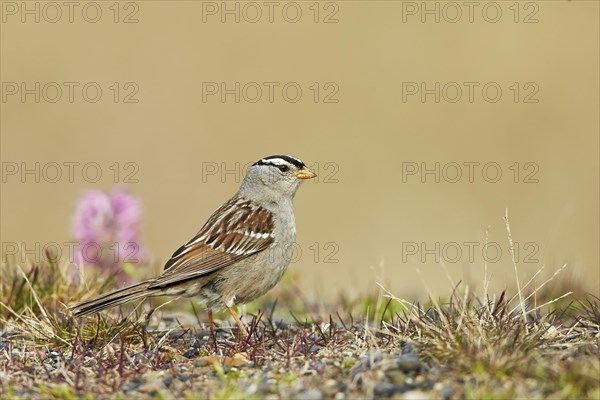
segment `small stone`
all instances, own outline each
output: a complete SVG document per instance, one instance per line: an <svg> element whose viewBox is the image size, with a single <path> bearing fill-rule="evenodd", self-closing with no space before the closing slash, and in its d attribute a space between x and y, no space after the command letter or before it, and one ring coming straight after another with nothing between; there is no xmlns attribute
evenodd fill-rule
<svg viewBox="0 0 600 400"><path fill-rule="evenodd" d="M196 367L203 367L209 364L208 363L204 358L198 358L200 359L195 359L193 362L193 366Z"/></svg>
<svg viewBox="0 0 600 400"><path fill-rule="evenodd" d="M388 383L377 383L374 388L374 392L375 396L388 397L392 396L394 392L394 386Z"/></svg>
<svg viewBox="0 0 600 400"><path fill-rule="evenodd" d="M452 388L448 385L444 385L444 386L441 391L441 395L444 400L450 400L452 397Z"/></svg>
<svg viewBox="0 0 600 400"><path fill-rule="evenodd" d="M346 386L342 384L333 379L327 379L324 383L322 387L323 387L323 393L325 397L330 398L340 392L343 392Z"/></svg>
<svg viewBox="0 0 600 400"><path fill-rule="evenodd" d="M397 368L404 372L416 371L420 370L421 366L421 362L418 357L413 355L408 354L406 355L402 355L396 358L395 362Z"/></svg>
<svg viewBox="0 0 600 400"><path fill-rule="evenodd" d="M390 370L385 373L385 374L388 379L390 383L396 386L404 386L406 383L406 375L402 372L399 370Z"/></svg>
<svg viewBox="0 0 600 400"><path fill-rule="evenodd" d="M327 379L324 383L324 387L329 388L338 386L337 385L337 381L333 379Z"/></svg>
<svg viewBox="0 0 600 400"><path fill-rule="evenodd" d="M156 394L159 390L159 386L154 382L149 382L139 387L138 390L139 392L147 394L152 395Z"/></svg>
<svg viewBox="0 0 600 400"><path fill-rule="evenodd" d="M255 383L253 383L247 387L245 393L245 394L249 396L254 394L258 392L258 385Z"/></svg>
<svg viewBox="0 0 600 400"><path fill-rule="evenodd" d="M431 396L424 392L415 390L411 390L413 391L408 391L404 393L403 399L406 400L429 400Z"/></svg>
<svg viewBox="0 0 600 400"><path fill-rule="evenodd" d="M122 390L125 392L132 391L137 391L140 386L145 383L145 379L141 377L136 377L129 381L124 383L122 386Z"/></svg>
<svg viewBox="0 0 600 400"><path fill-rule="evenodd" d="M59 357L60 355L59 353L55 351L52 351L48 353L48 357L53 358L51 359L55 359Z"/></svg>
<svg viewBox="0 0 600 400"><path fill-rule="evenodd" d="M323 399L323 395L322 395L321 391L320 391L316 389L312 389L298 394L297 399L300 400L319 400Z"/></svg>
<svg viewBox="0 0 600 400"><path fill-rule="evenodd" d="M277 379L273 378L270 378L266 380L266 386L270 388L271 387L275 386L277 383Z"/></svg>
<svg viewBox="0 0 600 400"><path fill-rule="evenodd" d="M199 355L199 351L198 348L192 348L188 350L182 355L187 358L189 358L188 359Z"/></svg>
<svg viewBox="0 0 600 400"><path fill-rule="evenodd" d="M238 367L250 363L251 361L247 353L243 352L241 353L237 353L232 357L225 357L225 358L222 362L224 366Z"/></svg>

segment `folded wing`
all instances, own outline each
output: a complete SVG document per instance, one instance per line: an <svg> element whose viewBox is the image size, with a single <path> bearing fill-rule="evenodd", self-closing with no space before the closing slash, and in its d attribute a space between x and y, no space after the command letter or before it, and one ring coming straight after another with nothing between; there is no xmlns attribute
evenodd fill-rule
<svg viewBox="0 0 600 400"><path fill-rule="evenodd" d="M273 241L273 233L274 227L272 215L269 211L240 196L236 195L220 208L216 210L194 238L177 250L166 264L164 273L150 283L150 288L158 288L198 277L215 271L232 264L266 249Z"/></svg>

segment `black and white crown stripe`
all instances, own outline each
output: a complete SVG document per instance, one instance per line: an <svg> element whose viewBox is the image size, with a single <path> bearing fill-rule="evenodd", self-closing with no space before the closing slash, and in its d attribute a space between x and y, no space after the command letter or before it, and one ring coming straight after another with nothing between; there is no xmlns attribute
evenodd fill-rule
<svg viewBox="0 0 600 400"><path fill-rule="evenodd" d="M262 159L258 161L252 165L269 165L278 166L282 165L291 164L300 169L305 167L305 164L300 160L294 157L286 155L273 155L275 156L270 156Z"/></svg>

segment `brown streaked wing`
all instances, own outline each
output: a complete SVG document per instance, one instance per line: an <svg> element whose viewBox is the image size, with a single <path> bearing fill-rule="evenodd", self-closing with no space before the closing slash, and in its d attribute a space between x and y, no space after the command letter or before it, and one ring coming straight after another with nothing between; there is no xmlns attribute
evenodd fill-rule
<svg viewBox="0 0 600 400"><path fill-rule="evenodd" d="M178 257L173 264L171 269L167 270L150 284L149 288L163 287L175 283L205 275L214 271L232 264L248 256L246 255L238 255L215 250L203 244L197 244L195 248Z"/></svg>
<svg viewBox="0 0 600 400"><path fill-rule="evenodd" d="M272 216L269 211L254 204L240 196L236 195L213 214L194 238L177 250L166 264L164 273L152 283L150 287L157 287L201 276L227 266L267 248L273 241L272 233L274 228Z"/></svg>

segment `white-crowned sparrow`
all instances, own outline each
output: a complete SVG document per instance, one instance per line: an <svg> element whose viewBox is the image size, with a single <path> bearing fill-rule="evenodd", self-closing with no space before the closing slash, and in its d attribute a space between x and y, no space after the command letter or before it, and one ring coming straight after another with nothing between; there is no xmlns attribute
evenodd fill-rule
<svg viewBox="0 0 600 400"><path fill-rule="evenodd" d="M71 306L70 311L77 317L93 313L134 300L154 296L170 295L175 296L196 297L208 310L211 333L213 329L212 310L228 308L243 334L248 334L233 308L234 304L245 304L264 294L279 282L290 264L289 250L295 241L296 232L292 201L302 181L316 176L301 160L290 156L276 155L260 159L249 168L238 192L222 206L216 210L196 235L176 251L164 267L164 271L160 276Z"/></svg>

